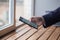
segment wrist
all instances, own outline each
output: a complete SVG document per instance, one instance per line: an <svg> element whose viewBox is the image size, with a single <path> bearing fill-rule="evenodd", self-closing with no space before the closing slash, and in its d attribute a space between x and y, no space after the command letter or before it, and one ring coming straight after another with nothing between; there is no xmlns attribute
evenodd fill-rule
<svg viewBox="0 0 60 40"><path fill-rule="evenodd" d="M42 23L42 25L45 24L45 21L43 17L40 17L39 19Z"/></svg>

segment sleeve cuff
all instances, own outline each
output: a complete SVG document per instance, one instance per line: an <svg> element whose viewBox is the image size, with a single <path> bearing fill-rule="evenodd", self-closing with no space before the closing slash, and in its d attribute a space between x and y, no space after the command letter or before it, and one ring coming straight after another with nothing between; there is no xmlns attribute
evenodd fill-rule
<svg viewBox="0 0 60 40"><path fill-rule="evenodd" d="M46 24L43 24L43 27L46 28L47 28Z"/></svg>

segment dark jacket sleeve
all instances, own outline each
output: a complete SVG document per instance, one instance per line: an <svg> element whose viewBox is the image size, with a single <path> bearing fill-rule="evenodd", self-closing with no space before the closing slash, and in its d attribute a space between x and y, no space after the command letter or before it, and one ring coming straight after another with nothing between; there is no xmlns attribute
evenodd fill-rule
<svg viewBox="0 0 60 40"><path fill-rule="evenodd" d="M55 23L60 21L60 7L56 9L57 10L52 11L45 15L43 17L45 21L45 24L43 25L44 27L45 28L54 24L55 24Z"/></svg>

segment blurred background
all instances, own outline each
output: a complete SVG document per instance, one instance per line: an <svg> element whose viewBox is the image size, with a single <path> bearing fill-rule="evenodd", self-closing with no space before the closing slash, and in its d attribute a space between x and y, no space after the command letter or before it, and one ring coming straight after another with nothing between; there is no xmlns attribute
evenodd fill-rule
<svg viewBox="0 0 60 40"><path fill-rule="evenodd" d="M0 27L5 25L6 24L10 23L9 22L9 12L8 14L9 10L9 0L0 0Z"/></svg>
<svg viewBox="0 0 60 40"><path fill-rule="evenodd" d="M19 21L20 16L25 17L23 18L30 19L33 15L36 16L42 16L46 14L47 14L46 11L50 11L54 10L59 7L60 7L60 0L16 0L16 26L21 25L23 23ZM2 26L9 23L9 0L0 0L0 26Z"/></svg>
<svg viewBox="0 0 60 40"><path fill-rule="evenodd" d="M16 0L16 16L15 14L16 18L15 16L16 22L16 26L17 26L22 24L23 23L19 21L20 16L24 17L28 19L31 17L31 0ZM9 0L0 0L0 27L1 27L9 23ZM13 15L12 13L11 17Z"/></svg>

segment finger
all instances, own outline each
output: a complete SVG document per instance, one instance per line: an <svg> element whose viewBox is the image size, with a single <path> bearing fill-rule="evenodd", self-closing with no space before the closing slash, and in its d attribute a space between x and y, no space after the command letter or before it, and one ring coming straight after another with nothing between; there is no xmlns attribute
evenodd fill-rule
<svg viewBox="0 0 60 40"><path fill-rule="evenodd" d="M37 22L36 24L39 26L43 25L42 24L42 22Z"/></svg>
<svg viewBox="0 0 60 40"><path fill-rule="evenodd" d="M31 19L31 22L36 22L36 20L35 19Z"/></svg>

